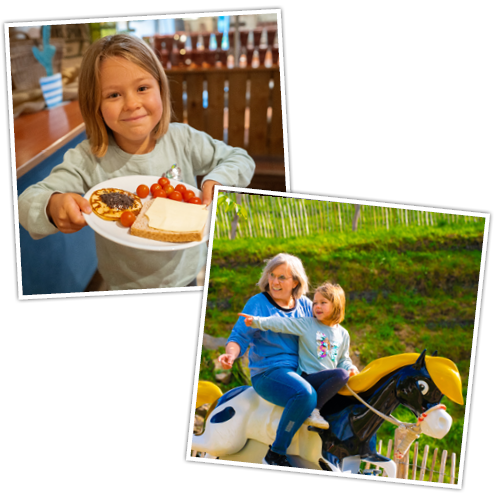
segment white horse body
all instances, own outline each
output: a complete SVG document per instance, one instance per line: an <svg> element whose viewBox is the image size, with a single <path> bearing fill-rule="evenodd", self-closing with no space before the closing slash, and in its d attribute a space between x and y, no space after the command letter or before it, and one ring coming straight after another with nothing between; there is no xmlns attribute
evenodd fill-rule
<svg viewBox="0 0 500 500"><path fill-rule="evenodd" d="M223 456L236 454L241 451L249 440L254 440L269 446L275 440L278 425L284 408L272 404L262 399L251 387L217 407L208 418L205 430L202 435L193 435L192 450L208 453L213 456ZM321 440L317 433L309 431L306 425L302 425L294 437L288 449L287 454L300 456L309 461L317 463L321 458ZM235 410L235 414L226 421L219 423L211 422L212 417L222 412L230 406Z"/></svg>
<svg viewBox="0 0 500 500"><path fill-rule="evenodd" d="M223 459L253 463L261 463L269 445L274 442L278 426L284 409L268 402L259 396L251 386L245 390L221 404L208 416L204 432L200 435L193 435L191 450ZM319 464L325 464L327 469L336 472L357 473L361 460L359 455L348 457L340 463L340 468L326 460L322 454L322 442L317 432L311 431L303 424L293 438L286 454L293 466L320 469L325 469ZM440 409L426 417L423 432L437 438L443 437L451 426L451 418L444 410ZM389 477L396 477L396 467L394 462L392 460L385 462L371 462L379 467L384 468Z"/></svg>

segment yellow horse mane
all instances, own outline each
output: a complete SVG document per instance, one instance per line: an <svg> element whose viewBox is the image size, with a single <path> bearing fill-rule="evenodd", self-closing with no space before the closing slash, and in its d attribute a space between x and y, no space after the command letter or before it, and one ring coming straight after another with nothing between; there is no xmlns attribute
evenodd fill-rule
<svg viewBox="0 0 500 500"><path fill-rule="evenodd" d="M351 377L348 383L350 388L357 393L363 392L374 386L380 379L394 371L405 366L413 364L419 357L420 353L405 353L378 359L370 363L357 375ZM441 392L454 402L463 405L462 386L460 375L458 369L454 363L449 359L440 357L425 356L425 365L433 381ZM343 387L338 393L347 396L351 395L347 388Z"/></svg>
<svg viewBox="0 0 500 500"><path fill-rule="evenodd" d="M357 375L351 377L348 383L352 390L358 393L364 392L372 387L385 376L398 369L415 363L420 353L405 353L378 359L370 363ZM425 356L425 365L433 381L441 392L456 403L463 404L462 387L460 375L457 367L450 359L439 357ZM197 394L196 409L206 403L213 404L223 393L218 386L208 381L199 381ZM338 392L342 395L350 396L348 389L344 387Z"/></svg>

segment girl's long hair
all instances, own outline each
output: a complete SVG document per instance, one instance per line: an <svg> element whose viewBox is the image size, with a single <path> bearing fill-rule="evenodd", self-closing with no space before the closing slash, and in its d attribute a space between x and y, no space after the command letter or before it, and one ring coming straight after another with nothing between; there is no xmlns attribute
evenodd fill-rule
<svg viewBox="0 0 500 500"><path fill-rule="evenodd" d="M341 286L337 284L325 283L316 288L315 293L319 293L333 304L332 314L326 320L330 321L333 324L340 324L343 320L345 316L345 306L346 302L345 293Z"/></svg>
<svg viewBox="0 0 500 500"><path fill-rule="evenodd" d="M86 127L86 131L91 147L91 152L99 158L106 154L109 143L109 136L112 132L105 123L100 110L101 98L100 67L103 60L112 57L121 57L135 64L152 75L157 80L160 89L163 111L161 119L152 131L154 139L158 139L167 132L172 114L168 81L161 63L151 48L139 38L124 34L117 34L104 37L93 43L84 54L79 79L79 105Z"/></svg>

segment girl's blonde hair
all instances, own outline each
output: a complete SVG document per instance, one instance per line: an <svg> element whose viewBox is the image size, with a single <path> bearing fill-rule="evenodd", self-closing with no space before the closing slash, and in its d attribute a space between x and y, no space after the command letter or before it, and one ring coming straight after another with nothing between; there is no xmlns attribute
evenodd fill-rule
<svg viewBox="0 0 500 500"><path fill-rule="evenodd" d="M331 316L325 319L333 324L340 324L343 320L345 316L345 306L346 302L345 293L341 286L337 284L325 283L316 288L315 292L320 294L333 304L333 308Z"/></svg>
<svg viewBox="0 0 500 500"><path fill-rule="evenodd" d="M84 54L79 77L79 104L86 127L86 131L91 147L92 153L98 157L105 156L109 142L109 133L113 133L105 123L100 110L101 100L100 67L103 60L112 57L121 57L135 64L152 75L157 81L159 85L163 109L162 117L152 132L154 139L158 139L167 132L171 117L171 107L168 81L161 63L151 48L139 38L124 34L117 34L104 37L93 43Z"/></svg>
<svg viewBox="0 0 500 500"><path fill-rule="evenodd" d="M283 264L287 266L294 280L298 280L298 284L292 291L293 298L298 299L303 295L308 293L308 279L301 260L297 257L286 253L280 253L268 261L257 284L262 292L269 292L269 275L275 268Z"/></svg>

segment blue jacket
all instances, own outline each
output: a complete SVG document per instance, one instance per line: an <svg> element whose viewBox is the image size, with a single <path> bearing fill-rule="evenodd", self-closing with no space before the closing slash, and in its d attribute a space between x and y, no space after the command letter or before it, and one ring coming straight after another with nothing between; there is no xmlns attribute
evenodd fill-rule
<svg viewBox="0 0 500 500"><path fill-rule="evenodd" d="M249 349L249 369L252 377L276 366L287 367L297 371L298 365L298 337L274 332L268 330L264 331L246 326L243 317L240 317L234 327L227 342L236 342L241 348L240 357ZM261 293L249 299L242 312L254 316L265 317L274 316L291 318L306 317L312 317L312 302L304 296L297 300L294 309L285 309L276 304L269 294Z"/></svg>

